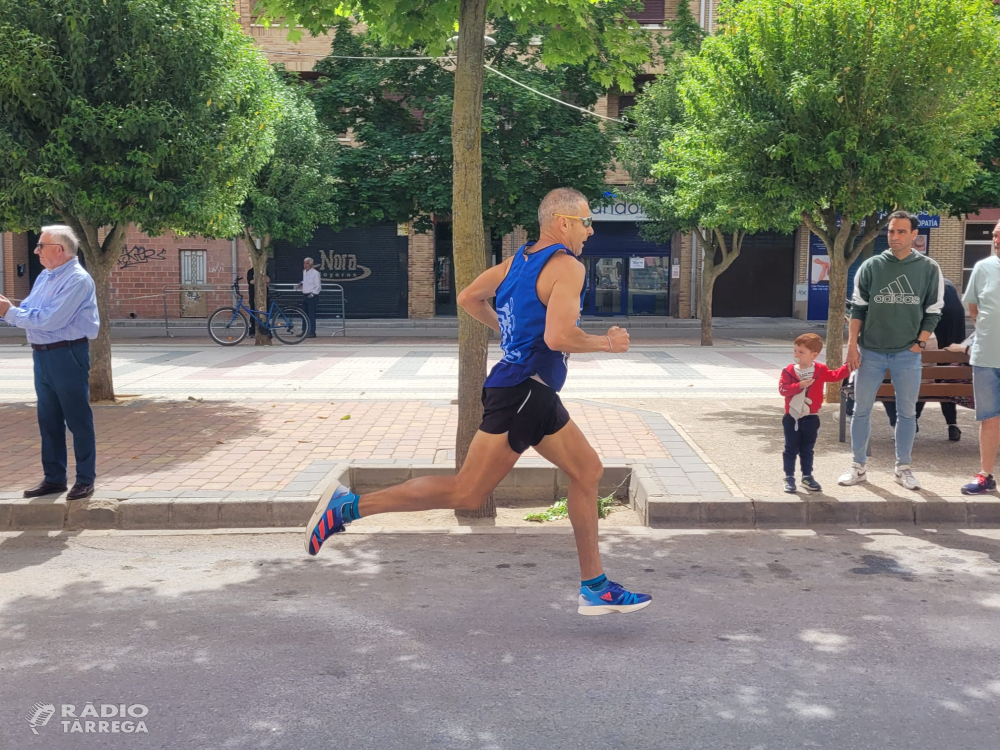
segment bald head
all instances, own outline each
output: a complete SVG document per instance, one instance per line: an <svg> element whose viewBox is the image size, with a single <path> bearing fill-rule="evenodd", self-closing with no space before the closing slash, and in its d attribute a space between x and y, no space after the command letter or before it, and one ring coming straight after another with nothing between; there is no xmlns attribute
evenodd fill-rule
<svg viewBox="0 0 1000 750"><path fill-rule="evenodd" d="M587 215L588 202L586 196L576 189L570 188L556 188L548 193L539 205L538 214L539 227L544 230L556 219L555 214L561 214L573 216Z"/></svg>

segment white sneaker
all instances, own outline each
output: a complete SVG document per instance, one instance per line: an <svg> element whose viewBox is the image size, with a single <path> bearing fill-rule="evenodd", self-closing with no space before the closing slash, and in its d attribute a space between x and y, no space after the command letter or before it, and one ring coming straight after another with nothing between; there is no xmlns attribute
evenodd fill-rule
<svg viewBox="0 0 1000 750"><path fill-rule="evenodd" d="M921 489L920 483L913 473L909 465L898 465L895 470L895 477L897 482L906 489L915 490Z"/></svg>
<svg viewBox="0 0 1000 750"><path fill-rule="evenodd" d="M850 469L838 478L838 484L844 486L849 486L858 484L867 481L865 465L852 462Z"/></svg>

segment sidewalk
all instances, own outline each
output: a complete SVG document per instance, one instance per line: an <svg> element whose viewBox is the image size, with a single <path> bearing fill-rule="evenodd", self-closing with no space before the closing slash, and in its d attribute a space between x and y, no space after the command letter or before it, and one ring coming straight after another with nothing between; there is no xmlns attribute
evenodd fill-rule
<svg viewBox="0 0 1000 750"><path fill-rule="evenodd" d="M347 319L345 336L331 321L318 320L319 341L329 338L338 341L377 338L423 338L458 339L458 317L438 317L429 319ZM589 333L602 333L615 325L628 329L637 339L700 339L700 320L653 316L620 316L603 318L583 316L580 326ZM713 319L713 331L720 340L739 338L769 338L790 341L803 332L810 331L825 334L826 321L808 321L791 318L738 317ZM141 340L189 339L193 337L207 337L204 319L170 319L169 336L162 319L123 319L111 321L114 339ZM9 338L23 339L23 332L0 322L0 344Z"/></svg>
<svg viewBox="0 0 1000 750"><path fill-rule="evenodd" d="M98 523L125 528L125 517L145 505L145 528L302 525L323 486L346 476L363 492L417 475L453 471L458 363L456 344L408 346L396 342L390 345L229 348L210 346L119 346L113 351L116 387L124 403L96 407L99 482L95 500L105 517ZM964 498L957 492L977 466L976 430L970 411L958 410L964 440L949 444L933 409L926 413L913 455L924 489L919 493L904 490L891 480L892 444L884 420L875 419L869 484L839 488L835 479L850 461L850 447L836 441L835 406L827 405L817 451L817 476L826 492L785 496L781 491L781 403L775 384L789 347L748 345L710 348L637 346L625 355L574 355L563 400L607 467L602 491L629 495L631 524L735 527L837 525L1000 525L1000 497ZM75 512L57 497L26 503L20 493L41 479L40 451L31 384L32 353L24 347L0 348L0 425L0 528L26 528L28 516L37 516L35 527L61 528ZM566 481L531 450L498 493L506 524L557 499ZM432 522L455 521L453 514L438 514ZM402 522L377 516L369 523Z"/></svg>

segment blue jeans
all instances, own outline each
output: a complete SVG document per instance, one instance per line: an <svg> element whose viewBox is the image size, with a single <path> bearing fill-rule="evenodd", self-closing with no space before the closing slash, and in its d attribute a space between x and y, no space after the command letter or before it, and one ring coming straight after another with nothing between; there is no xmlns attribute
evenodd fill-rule
<svg viewBox="0 0 1000 750"><path fill-rule="evenodd" d="M76 466L76 483L94 484L96 477L96 441L93 416L89 401L89 375L90 369L89 342L80 342L56 349L33 352L35 389L37 397L37 417L41 436L42 460L45 481L60 484L67 484L67 457L66 428L72 433Z"/></svg>
<svg viewBox="0 0 1000 750"><path fill-rule="evenodd" d="M911 465L911 453L916 431L916 406L920 389L922 360L921 353L907 350L897 353L887 354L861 349L861 363L855 377L855 403L851 426L852 448L855 462L864 466L871 429L871 416L877 393L888 369L895 392L897 418L895 432L896 465Z"/></svg>

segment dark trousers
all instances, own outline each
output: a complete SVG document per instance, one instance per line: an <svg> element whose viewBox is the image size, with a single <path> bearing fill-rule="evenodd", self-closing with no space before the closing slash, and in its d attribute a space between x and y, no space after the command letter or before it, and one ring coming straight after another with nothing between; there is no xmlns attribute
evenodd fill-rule
<svg viewBox="0 0 1000 750"><path fill-rule="evenodd" d="M819 415L807 415L798 420L798 430L795 429L795 420L788 414L784 414L782 422L785 438L785 447L783 453L783 459L785 476L793 476L795 472L796 458L800 458L803 476L811 476L813 471L814 447L817 439L820 422Z"/></svg>
<svg viewBox="0 0 1000 750"><path fill-rule="evenodd" d="M957 425L957 404L950 402L940 402L941 411L947 425ZM895 401L885 401L884 406L891 426L895 426L897 414ZM916 416L919 420L926 402L918 402L916 408Z"/></svg>
<svg viewBox="0 0 1000 750"><path fill-rule="evenodd" d="M309 321L309 335L316 335L317 313L319 296L313 296L303 295L303 309Z"/></svg>
<svg viewBox="0 0 1000 750"><path fill-rule="evenodd" d="M251 310L255 310L255 284L248 284L248 290L249 306ZM256 316L250 313L249 318L249 335L255 335L256 327Z"/></svg>
<svg viewBox="0 0 1000 750"><path fill-rule="evenodd" d="M80 342L56 349L33 352L35 385L37 400L37 417L41 436L42 460L45 480L59 484L67 483L67 453L66 432L67 426L73 436L77 483L94 484L96 477L96 441L93 416L89 401L89 375L90 369L89 342Z"/></svg>

